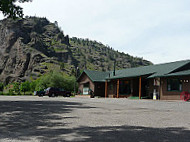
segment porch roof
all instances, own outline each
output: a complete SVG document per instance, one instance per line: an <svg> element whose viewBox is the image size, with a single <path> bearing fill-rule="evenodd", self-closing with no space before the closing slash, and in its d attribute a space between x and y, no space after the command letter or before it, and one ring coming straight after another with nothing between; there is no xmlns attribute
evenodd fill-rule
<svg viewBox="0 0 190 142"><path fill-rule="evenodd" d="M190 75L190 70L184 70L186 71L182 71L168 74L163 76L164 77L177 76L183 76Z"/></svg>
<svg viewBox="0 0 190 142"><path fill-rule="evenodd" d="M113 76L113 72L110 72L110 75L107 75L109 76L105 78L108 79L117 79L122 78L137 77L147 75L149 75L149 78L160 77L167 75L174 72L176 70L180 68L189 63L190 63L190 60L185 60L181 61L173 62L169 63L161 64L146 66L139 67L133 68L129 68L121 70L117 70L115 73L115 76Z"/></svg>

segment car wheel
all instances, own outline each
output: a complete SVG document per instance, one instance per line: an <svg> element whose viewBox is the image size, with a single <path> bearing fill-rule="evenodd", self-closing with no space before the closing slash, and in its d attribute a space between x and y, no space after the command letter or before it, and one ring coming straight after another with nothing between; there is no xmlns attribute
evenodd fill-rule
<svg viewBox="0 0 190 142"><path fill-rule="evenodd" d="M55 97L55 94L54 93L50 96Z"/></svg>

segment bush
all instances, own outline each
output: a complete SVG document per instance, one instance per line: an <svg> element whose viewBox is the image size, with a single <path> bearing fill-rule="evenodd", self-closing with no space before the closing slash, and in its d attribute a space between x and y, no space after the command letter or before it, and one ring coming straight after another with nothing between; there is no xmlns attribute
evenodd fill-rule
<svg viewBox="0 0 190 142"><path fill-rule="evenodd" d="M14 89L9 89L9 91L8 95L16 95L14 93Z"/></svg>
<svg viewBox="0 0 190 142"><path fill-rule="evenodd" d="M13 85L13 89L9 89L10 92L11 90L11 94L13 92L14 94L14 92L18 94L20 93L20 83L16 82L14 82Z"/></svg>
<svg viewBox="0 0 190 142"><path fill-rule="evenodd" d="M30 84L30 91L33 92L34 92L37 84L37 83L36 79L34 82L33 80Z"/></svg>
<svg viewBox="0 0 190 142"><path fill-rule="evenodd" d="M74 90L74 85L76 80L74 76L63 75L62 73L54 71L51 72L41 77L37 80L35 81L37 82L36 86L36 90L39 91L43 90L49 87L64 88L65 90L72 91Z"/></svg>
<svg viewBox="0 0 190 142"><path fill-rule="evenodd" d="M24 91L24 96L26 91L30 91L30 82L28 81L24 82L23 82L20 87L20 89L23 93Z"/></svg>
<svg viewBox="0 0 190 142"><path fill-rule="evenodd" d="M60 72L52 71L42 76L36 80L30 82L28 81L21 83L21 84L17 82L9 84L8 87L10 88L8 93L4 93L4 94L9 95L15 95L15 92L17 95L21 95L19 91L24 92L24 95L31 95L34 91L43 91L43 90L48 88L49 87L62 88L68 91L73 91L74 89L74 84L76 87L76 91L77 89L76 78L73 76L69 76L65 74L63 74ZM27 94L26 93L27 91Z"/></svg>

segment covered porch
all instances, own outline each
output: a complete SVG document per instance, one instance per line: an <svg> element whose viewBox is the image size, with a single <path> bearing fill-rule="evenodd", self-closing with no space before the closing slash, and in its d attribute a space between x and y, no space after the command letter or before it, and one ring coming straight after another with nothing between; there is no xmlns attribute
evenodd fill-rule
<svg viewBox="0 0 190 142"><path fill-rule="evenodd" d="M124 98L133 97L137 98L138 97L139 99L146 98L151 98L152 96L153 89L154 87L152 81L154 79L150 79L146 78L149 76L138 76L140 77L122 78L120 79L106 80L105 85L105 98Z"/></svg>

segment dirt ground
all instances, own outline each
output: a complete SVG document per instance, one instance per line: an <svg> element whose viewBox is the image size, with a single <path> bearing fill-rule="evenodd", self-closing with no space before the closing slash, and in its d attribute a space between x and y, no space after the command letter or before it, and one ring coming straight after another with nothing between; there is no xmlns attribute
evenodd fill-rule
<svg viewBox="0 0 190 142"><path fill-rule="evenodd" d="M104 142L190 142L190 102L174 101L163 101L141 100L117 99L112 99L96 98L92 99L88 98L64 98L60 97L56 98L29 96L18 96L12 97L4 96L0 96L0 142L16 142L21 141L42 142L75 141Z"/></svg>

